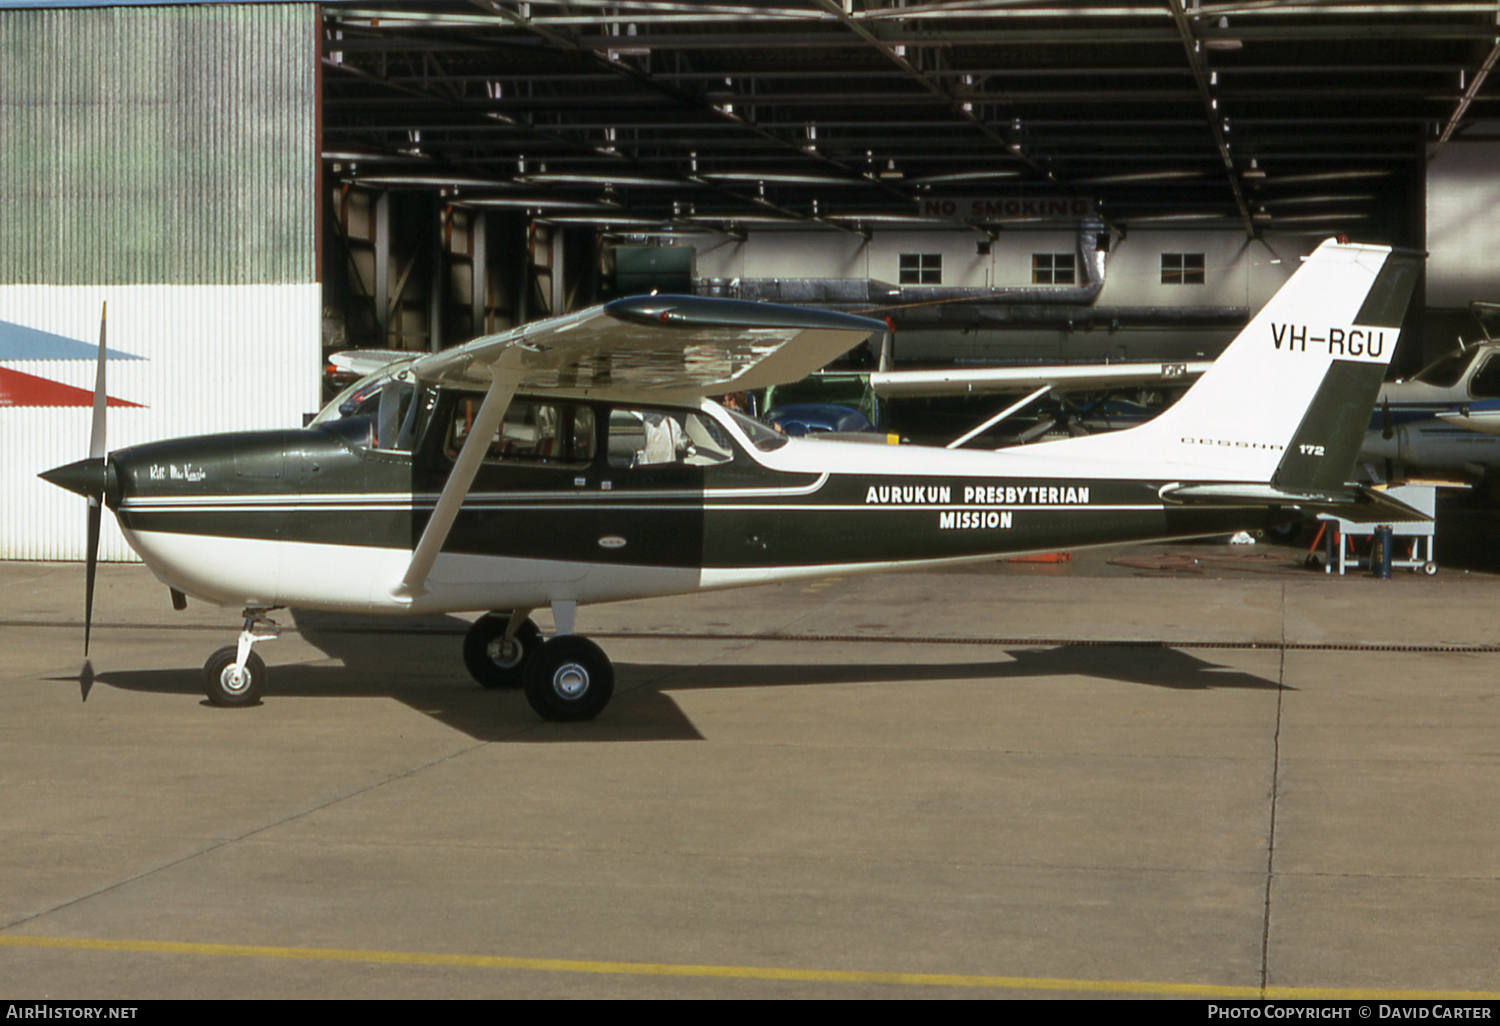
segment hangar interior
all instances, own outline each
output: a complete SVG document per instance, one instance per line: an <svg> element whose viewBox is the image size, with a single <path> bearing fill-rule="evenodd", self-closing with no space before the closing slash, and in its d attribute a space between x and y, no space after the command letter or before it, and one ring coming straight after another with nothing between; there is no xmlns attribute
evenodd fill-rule
<svg viewBox="0 0 1500 1026"><path fill-rule="evenodd" d="M1493 113L1498 8L1492 3L911 2L774 1L707 3L462 3L326 6L321 88L325 207L322 281L338 344L429 348L635 290L690 291L857 309L896 321L898 361L1211 358L1320 239L1331 235L1430 250L1425 316L1412 317L1400 365L1410 372L1473 330L1457 312L1500 285L1500 257L1477 236L1476 215L1500 201Z"/></svg>

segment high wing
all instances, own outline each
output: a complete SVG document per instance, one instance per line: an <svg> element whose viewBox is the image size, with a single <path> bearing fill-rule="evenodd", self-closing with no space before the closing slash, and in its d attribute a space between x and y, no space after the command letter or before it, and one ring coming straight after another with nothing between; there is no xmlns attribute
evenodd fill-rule
<svg viewBox="0 0 1500 1026"><path fill-rule="evenodd" d="M328 358L329 364L338 371L361 378L374 374L392 363L411 358L410 354L399 350L345 350L331 354Z"/></svg>
<svg viewBox="0 0 1500 1026"><path fill-rule="evenodd" d="M870 374L871 388L881 397L893 397L1015 393L1040 389L1060 391L1079 391L1135 386L1186 384L1200 376L1212 365L1211 361L1162 361L1109 364L1044 365L905 371L877 371Z"/></svg>
<svg viewBox="0 0 1500 1026"><path fill-rule="evenodd" d="M669 295L630 297L563 317L537 322L414 360L408 370L421 381L486 391L484 400L403 577L392 589L393 596L410 599L425 592L427 578L511 399L517 391L639 400L675 401L799 380L848 350L875 331L885 331L884 323L850 315L734 300Z"/></svg>
<svg viewBox="0 0 1500 1026"><path fill-rule="evenodd" d="M845 314L726 299L666 295L630 297L559 318L529 324L415 360L411 371L417 378L436 383L487 390L498 377L509 378L515 390L586 396L678 401L798 380L827 364L873 333L886 330L882 322Z"/></svg>

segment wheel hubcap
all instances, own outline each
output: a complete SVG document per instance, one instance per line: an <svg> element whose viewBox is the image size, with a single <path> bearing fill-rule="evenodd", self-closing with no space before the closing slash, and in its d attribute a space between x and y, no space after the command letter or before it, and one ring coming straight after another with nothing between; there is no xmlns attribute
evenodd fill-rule
<svg viewBox="0 0 1500 1026"><path fill-rule="evenodd" d="M555 691L564 698L575 699L579 697L589 688L589 676L586 669L575 663L570 663L558 668L554 674L553 681Z"/></svg>
<svg viewBox="0 0 1500 1026"><path fill-rule="evenodd" d="M251 679L251 675L247 668L238 670L232 664L221 671L220 682L225 691L232 694L238 694L244 692L249 686Z"/></svg>
<svg viewBox="0 0 1500 1026"><path fill-rule="evenodd" d="M508 642L498 639L489 643L487 650L488 657L496 666L507 669L514 667L519 663L522 653L522 646L518 640L512 639Z"/></svg>

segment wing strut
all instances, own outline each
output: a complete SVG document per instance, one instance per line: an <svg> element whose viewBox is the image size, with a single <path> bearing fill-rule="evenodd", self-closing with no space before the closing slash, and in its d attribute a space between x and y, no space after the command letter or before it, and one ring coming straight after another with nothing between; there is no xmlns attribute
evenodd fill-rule
<svg viewBox="0 0 1500 1026"><path fill-rule="evenodd" d="M517 378L513 373L504 373L496 364L492 369L493 377L489 389L420 539L414 550L410 564L401 580L391 591L394 598L411 600L427 593L427 578L455 520L460 507L467 495L483 458L500 425L516 388Z"/></svg>
<svg viewBox="0 0 1500 1026"><path fill-rule="evenodd" d="M945 448L952 449L957 448L970 439L978 435L988 428L1004 419L1023 407L1051 390L1052 385L1044 385L1021 400L1006 408L959 438L948 444Z"/></svg>

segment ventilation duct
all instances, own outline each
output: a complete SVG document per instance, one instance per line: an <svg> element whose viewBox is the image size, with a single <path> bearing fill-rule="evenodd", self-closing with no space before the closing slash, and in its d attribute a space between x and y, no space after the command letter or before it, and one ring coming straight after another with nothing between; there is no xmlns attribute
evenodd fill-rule
<svg viewBox="0 0 1500 1026"><path fill-rule="evenodd" d="M1090 305L1097 299L1105 283L1107 249L1097 243L1105 228L1099 221L1083 221L1079 226L1077 241L1078 266L1082 269L1083 281L1076 286L1038 286L1014 288L948 286L897 285L873 279L780 278L699 279L694 283L697 294L779 303L816 305L834 308L845 306L883 307L962 302L973 305L1049 304Z"/></svg>

